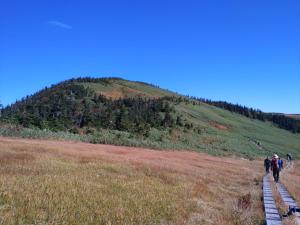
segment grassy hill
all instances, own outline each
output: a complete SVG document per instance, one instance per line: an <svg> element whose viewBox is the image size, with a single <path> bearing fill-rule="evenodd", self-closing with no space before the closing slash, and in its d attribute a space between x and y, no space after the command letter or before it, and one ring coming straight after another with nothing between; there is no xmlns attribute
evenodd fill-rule
<svg viewBox="0 0 300 225"><path fill-rule="evenodd" d="M235 155L249 158L253 157L269 155L276 152L283 157L289 151L295 156L300 156L300 134L295 134L279 128L271 122L265 122L249 118L208 104L195 101L158 87L140 82L134 82L116 78L95 79L91 78L83 78L69 80L52 86L22 100L3 110L1 120L0 135L39 138L70 139L88 142L131 146L148 147L156 149L174 149L200 151L215 155Z"/></svg>

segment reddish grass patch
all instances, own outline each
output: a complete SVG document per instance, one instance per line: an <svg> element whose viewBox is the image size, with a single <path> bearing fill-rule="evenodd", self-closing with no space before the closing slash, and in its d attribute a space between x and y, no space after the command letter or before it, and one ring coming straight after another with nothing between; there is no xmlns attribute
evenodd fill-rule
<svg viewBox="0 0 300 225"><path fill-rule="evenodd" d="M54 157L60 159L70 159L81 164L85 164L91 162L106 162L127 165L133 168L149 177L159 178L163 182L170 185L180 182L187 185L186 192L194 202L195 201L198 207L191 217L191 223L188 218L186 224L233 224L232 221L236 224L259 224L263 217L262 204L260 200L261 192L260 182L262 178L263 169L261 165L261 161L252 161L239 159L214 157L207 154L184 151L159 151L142 148L135 148L106 145L75 142L44 140L37 140L14 138L8 138L0 137L0 152L5 149L9 149L12 151L22 150L31 154L35 153L41 160L44 157Z"/></svg>
<svg viewBox="0 0 300 225"><path fill-rule="evenodd" d="M0 165L16 163L23 163L34 160L36 158L32 155L27 153L18 153L4 152L0 152Z"/></svg>
<svg viewBox="0 0 300 225"><path fill-rule="evenodd" d="M214 122L209 123L214 127L220 130L224 131L228 131L229 129L229 127L225 125Z"/></svg>

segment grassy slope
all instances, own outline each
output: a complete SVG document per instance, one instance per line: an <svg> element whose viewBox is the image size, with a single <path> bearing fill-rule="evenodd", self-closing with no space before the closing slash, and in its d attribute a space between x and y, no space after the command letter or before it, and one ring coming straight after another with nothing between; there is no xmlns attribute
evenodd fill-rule
<svg viewBox="0 0 300 225"><path fill-rule="evenodd" d="M166 138L160 138L162 148L167 148L169 147L179 149L181 148L195 150L199 150L215 154L221 155L239 154L249 156L254 156L270 154L277 152L283 156L288 152L292 153L296 156L300 156L300 135L289 132L278 128L268 122L263 122L256 120L252 120L237 114L205 104L194 106L190 104L182 104L175 107L181 113L182 113L187 120L192 122L204 130L200 135L196 132L187 132L177 131L175 135L171 136L161 131L152 132L151 142L154 143L153 148L160 144L155 142L162 136ZM83 84L90 87L97 92L113 98L142 96L149 97L157 97L175 95L175 93L137 82L132 82L124 80L115 80L108 85L88 83ZM260 147L256 144L260 141Z"/></svg>
<svg viewBox="0 0 300 225"><path fill-rule="evenodd" d="M204 104L201 106L183 105L177 106L179 111L185 112L187 116L194 123L207 129L206 134L199 137L201 143L203 144L209 138L215 140L206 147L217 150L221 152L228 153L232 152L252 155L263 155L270 154L277 152L283 157L287 152L291 152L294 155L300 155L300 134L293 134L283 129L279 129L269 122L263 122L256 120L252 120L237 114L211 106ZM260 147L256 142L260 142Z"/></svg>
<svg viewBox="0 0 300 225"><path fill-rule="evenodd" d="M29 137L40 138L56 138L76 140L90 142L153 148L158 149L182 149L206 152L215 155L237 155L245 157L253 157L269 155L276 152L283 157L287 152L291 152L295 156L300 157L300 134L294 134L285 130L276 127L268 122L264 122L249 119L238 114L234 113L205 104L197 105L182 103L174 106L178 113L183 115L186 121L195 125L193 129L188 130L183 128L179 128L171 130L162 130L152 129L148 138L125 132L105 130L89 135L82 136L70 134L65 134L62 132L58 135L48 131L39 131L27 129L14 131L14 129L8 130L0 126L0 135L9 136ZM91 88L96 92L115 99L125 97L134 97L138 96L154 98L166 96L178 95L172 92L142 83L116 79L95 83L79 83Z"/></svg>
<svg viewBox="0 0 300 225"><path fill-rule="evenodd" d="M106 83L79 83L84 85L85 87L89 87L93 89L96 93L104 95L108 97L112 97L114 99L122 98L127 97L127 98L140 96L141 97L145 97L156 98L165 96L169 96L176 95L176 94L170 91L154 87L143 83L137 82L133 82L125 80L120 80L115 80L109 81Z"/></svg>
<svg viewBox="0 0 300 225"><path fill-rule="evenodd" d="M270 123L252 120L237 114L205 104L198 106L194 106L190 104L182 104L176 107L178 111L184 115L186 119L207 130L200 135L194 132L187 134L182 132L178 132L181 137L174 144L173 148L187 148L195 150L200 150L216 154L232 154L240 153L243 155L253 156L271 154L277 151L280 155L284 155L288 152L291 152L295 155L300 156L300 134L296 135L284 130L277 128ZM118 97L133 97L142 93L146 96L151 97L156 97L170 95L176 95L175 93L136 82L131 82L122 80L118 80L107 86L99 84L84 84L93 88L96 92L110 95L113 91L118 92ZM219 124L225 126L228 130L220 128ZM261 146L259 146L254 142L260 142ZM182 137L186 143L182 144ZM174 141L170 138L170 142Z"/></svg>

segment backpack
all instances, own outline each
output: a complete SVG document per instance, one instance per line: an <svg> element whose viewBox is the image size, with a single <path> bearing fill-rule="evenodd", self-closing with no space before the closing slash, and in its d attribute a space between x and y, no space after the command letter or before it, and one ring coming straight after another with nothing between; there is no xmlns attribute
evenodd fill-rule
<svg viewBox="0 0 300 225"><path fill-rule="evenodd" d="M278 160L279 159L274 158L273 157L272 162L273 169L279 169Z"/></svg>

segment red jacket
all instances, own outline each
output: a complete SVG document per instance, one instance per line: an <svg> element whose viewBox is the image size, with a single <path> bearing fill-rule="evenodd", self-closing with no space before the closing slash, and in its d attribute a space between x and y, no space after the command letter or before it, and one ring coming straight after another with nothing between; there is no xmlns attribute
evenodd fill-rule
<svg viewBox="0 0 300 225"><path fill-rule="evenodd" d="M274 158L272 158L271 167L272 170L275 171L279 170L278 159Z"/></svg>

